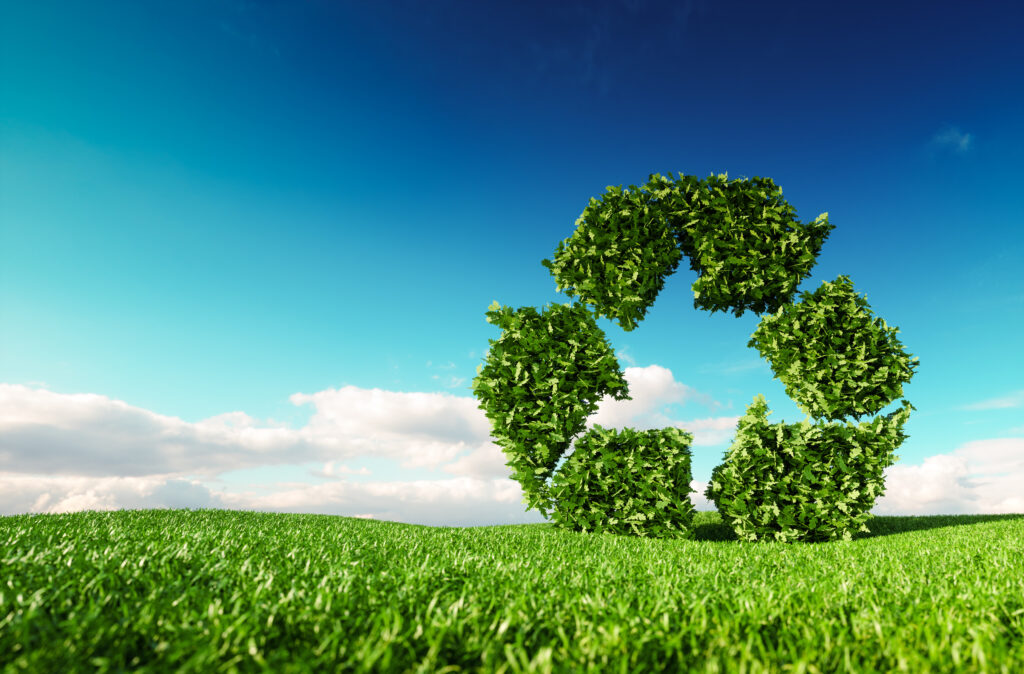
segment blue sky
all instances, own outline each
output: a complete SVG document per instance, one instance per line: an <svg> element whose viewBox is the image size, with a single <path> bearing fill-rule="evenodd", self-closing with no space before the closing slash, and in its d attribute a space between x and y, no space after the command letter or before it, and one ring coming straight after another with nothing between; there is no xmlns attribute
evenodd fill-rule
<svg viewBox="0 0 1024 674"><path fill-rule="evenodd" d="M831 3L593 2L103 2L0 2L0 514L183 506L335 514L432 525L470 526L544 521L526 507L470 385L499 329L484 320L490 302L516 307L571 302L540 262L573 233L576 217L610 185L643 185L650 173L773 178L803 223L826 211L835 226L801 292L845 274L921 365L903 394L916 408L874 514L1023 512L1024 454L1024 227L1024 132L1024 11L1004 2L887 3L883 21L876 9ZM694 433L693 478L699 493L731 442L737 421L758 393L766 395L774 423L805 418L748 341L760 317L696 311L690 284L698 277L683 260L636 331L598 318L629 381L633 401L603 403L587 424L641 429L678 426ZM695 493L698 510L714 508Z"/></svg>

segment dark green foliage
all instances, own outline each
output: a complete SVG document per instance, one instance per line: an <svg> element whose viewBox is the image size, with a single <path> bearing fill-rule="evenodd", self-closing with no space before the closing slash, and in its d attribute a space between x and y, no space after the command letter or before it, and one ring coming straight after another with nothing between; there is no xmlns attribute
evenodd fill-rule
<svg viewBox="0 0 1024 674"><path fill-rule="evenodd" d="M619 320L621 328L631 332L661 291L666 277L675 271L683 254L689 256L691 269L702 274L693 284L694 307L714 312L731 309L739 317L748 309L760 314L788 303L801 279L808 275L832 227L825 212L806 226L795 219L795 211L781 196L782 191L768 178L727 181L727 173L704 180L680 174L677 180L651 174L644 188L608 186L602 200L593 199L577 221L574 235L559 244L553 261L541 261L556 278L556 290L566 290L596 308L596 314Z"/></svg>
<svg viewBox="0 0 1024 674"><path fill-rule="evenodd" d="M556 278L556 291L567 289L569 293L596 307L597 315L617 319L624 330L632 331L664 286L664 277L674 272L682 256L672 233L662 217L660 206L652 205L652 196L631 185L627 191L610 185L601 200L593 198L577 220L575 233L557 246L554 263L547 259L541 261Z"/></svg>
<svg viewBox="0 0 1024 674"><path fill-rule="evenodd" d="M813 223L801 224L795 217L795 210L782 197L782 190L769 178L727 181L727 174L708 177L705 181L681 175L675 182L653 174L647 187L662 196L662 207L683 252L690 260L691 269L701 275L691 286L694 293L694 307L715 312L730 309L738 318L748 309L758 314L772 312L790 301L800 281L808 276L824 243L834 226L828 222L828 213L821 213Z"/></svg>
<svg viewBox="0 0 1024 674"><path fill-rule="evenodd" d="M835 420L852 415L874 414L903 394L902 384L909 381L917 365L915 356L913 364L896 336L898 329L888 327L881 318L872 319L866 297L855 295L850 277L840 275L833 283L826 282L814 293L802 292L801 302L783 306L776 315L764 316L748 344L758 349L762 357L768 359L777 378L786 385L786 393L806 413L814 417Z"/></svg>
<svg viewBox="0 0 1024 674"><path fill-rule="evenodd" d="M602 199L592 199L576 222L574 235L559 244L553 260L541 261L555 277L557 290L566 289L629 332L638 325L685 253L699 277L692 285L695 309L765 314L747 346L756 346L804 412L831 420L875 413L900 396L914 369L891 328L872 319L866 302L855 295L846 275L793 303L798 283L807 276L832 228L825 213L803 225L770 178L727 181L727 173L704 180L680 174L677 180L652 173L643 188L608 186ZM505 331L474 386L530 505L542 511L553 502L555 523L575 530L621 532L644 536L687 536L692 510L687 497L690 479L689 444L675 428L641 434L625 428L621 436L602 430L585 435L548 488L545 481L604 394L628 400L628 390L611 349L587 308L575 306L538 315L533 308L487 313ZM876 497L883 492L882 471L893 463L911 405L868 424L767 424L764 397L759 396L744 418L724 463L716 468L706 493L741 538L770 537L782 541L849 539L852 527L862 526Z"/></svg>
<svg viewBox="0 0 1024 674"><path fill-rule="evenodd" d="M865 524L875 499L884 493L883 471L897 461L894 451L906 437L902 430L913 406L905 400L901 409L869 422L812 424L807 420L799 424L769 424L767 402L759 393L739 423L737 436L721 464L714 469L705 496L714 502L723 520L731 526L741 540L814 541L851 540L853 530L867 531Z"/></svg>
<svg viewBox="0 0 1024 674"><path fill-rule="evenodd" d="M507 464L514 469L513 476L522 486L529 507L535 507L544 514L549 506L546 481L575 436L584 429L587 417L594 412L600 399L607 394L618 400L629 400L628 387L612 350L592 315L581 305L549 305L541 315L532 306L514 310L494 302L487 313L487 320L503 329L500 340L489 340L491 346L485 366L478 366L473 390L493 428L492 435L510 460Z"/></svg>
<svg viewBox="0 0 1024 674"><path fill-rule="evenodd" d="M621 534L658 538L691 538L694 509L689 497L692 476L690 446L694 436L675 427L641 432L626 428L621 432L596 425L592 430L577 440L574 452L554 477L551 490L555 503L553 521L556 525L576 531Z"/></svg>

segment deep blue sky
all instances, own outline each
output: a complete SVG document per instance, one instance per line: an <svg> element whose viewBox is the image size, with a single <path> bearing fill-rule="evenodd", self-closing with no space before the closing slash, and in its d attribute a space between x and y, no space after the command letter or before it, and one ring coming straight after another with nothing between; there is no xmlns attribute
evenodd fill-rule
<svg viewBox="0 0 1024 674"><path fill-rule="evenodd" d="M845 273L921 364L903 396L915 405L897 474L889 479L890 511L1024 511L1004 489L1024 458L1023 229L1024 10L1013 2L857 3L567 2L0 2L0 399L0 469L11 475L4 512L122 505L137 497L124 480L151 479L169 503L224 506L218 494L287 479L294 495L258 507L461 524L472 510L498 521L533 521L515 495L495 505L489 485L512 481L469 387L489 345L501 332L483 319L492 300L515 307L570 301L539 261L551 257L587 204L609 185L643 185L650 173L773 178L803 223L826 211L835 226L801 292ZM595 418L601 425L695 429L694 479L704 483L730 443L736 420L759 392L767 396L774 421L798 422L804 417L748 341L759 317L696 311L689 286L697 277L684 259L637 331L598 319L633 379L634 405ZM206 437L199 422L236 411L249 427ZM317 472L333 458L355 473L344 482ZM422 479L421 502L384 496ZM143 507L160 506L156 496L138 496ZM277 422L291 431L260 431Z"/></svg>

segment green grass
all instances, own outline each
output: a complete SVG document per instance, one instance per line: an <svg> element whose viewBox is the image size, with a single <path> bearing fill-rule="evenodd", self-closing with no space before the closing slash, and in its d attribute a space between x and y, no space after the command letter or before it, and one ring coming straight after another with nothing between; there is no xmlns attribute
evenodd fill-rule
<svg viewBox="0 0 1024 674"><path fill-rule="evenodd" d="M0 517L0 664L5 672L438 672L685 671L708 672L1024 672L1024 515L876 517L852 541L806 544L738 542L714 512L697 512L695 542L562 532L548 524L441 528L332 516L209 510L124 511Z"/></svg>

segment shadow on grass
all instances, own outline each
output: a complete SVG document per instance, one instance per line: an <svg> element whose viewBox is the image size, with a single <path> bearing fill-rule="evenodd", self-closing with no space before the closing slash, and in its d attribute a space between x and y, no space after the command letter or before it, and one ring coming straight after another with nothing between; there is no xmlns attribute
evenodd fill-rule
<svg viewBox="0 0 1024 674"><path fill-rule="evenodd" d="M887 516L870 516L866 523L869 532L853 532L852 540L857 540L944 527L973 525L996 521L1011 520L1024 520L1024 514L980 514L974 515ZM694 534L693 540L703 542L734 542L739 540L732 528L722 521L721 517L717 511L696 511L692 523ZM513 525L502 525L481 528L501 528L556 531L557 527L551 522Z"/></svg>
<svg viewBox="0 0 1024 674"><path fill-rule="evenodd" d="M890 516L872 516L866 522L869 532L854 532L853 540L878 537L915 531L954 526L972 525L995 521L1024 519L1024 514L984 514L980 515ZM732 528L723 522L719 514L713 511L697 511L694 520L694 539L698 541L737 541L738 539Z"/></svg>
<svg viewBox="0 0 1024 674"><path fill-rule="evenodd" d="M107 512L86 511L67 514L24 514L0 518L4 524L13 524L27 518L37 519L41 522L54 518L72 517L77 520L126 516L147 518L157 515L177 516L195 514L217 518L232 517L238 514L245 514L249 523L254 518L269 517L271 522L280 522L282 518L299 518L318 522L339 519L351 520L361 526L412 528L426 530L449 529L495 529L502 528L540 530L556 530L555 524L549 522L513 525L502 525L463 527L442 527L331 515L253 511L236 511L228 509L169 510L165 509L149 510L142 509ZM945 527L971 525L1008 520L1024 520L1024 514L979 514L973 515L883 516L871 516L866 522L869 532L854 532L852 538L856 540ZM693 520L694 540L702 542L733 542L739 540L732 528L722 521L720 514L716 511L696 511Z"/></svg>

